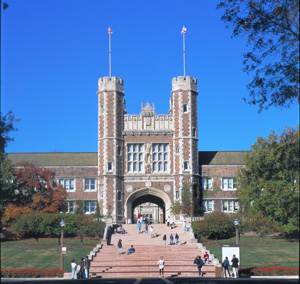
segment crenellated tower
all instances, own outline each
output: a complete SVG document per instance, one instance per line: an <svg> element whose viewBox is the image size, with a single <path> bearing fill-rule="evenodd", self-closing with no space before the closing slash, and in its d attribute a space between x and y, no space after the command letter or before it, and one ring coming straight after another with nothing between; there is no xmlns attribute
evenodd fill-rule
<svg viewBox="0 0 300 284"><path fill-rule="evenodd" d="M180 191L173 194L176 196L181 196L180 190L182 186L183 182L191 182L195 188L199 178L198 167L198 131L197 108L197 97L198 93L197 88L197 79L189 76L186 77L181 76L172 79L172 85L171 100L170 104L171 108L170 110L173 114L174 119L173 146L174 175L175 191Z"/></svg>
<svg viewBox="0 0 300 284"><path fill-rule="evenodd" d="M124 158L123 154L124 142L122 133L124 129L124 122L125 102L123 88L123 81L121 78L113 77L103 77L98 80L98 150L98 200L102 215L112 215L115 221L121 221L124 213L123 210L124 206L123 202L123 172Z"/></svg>

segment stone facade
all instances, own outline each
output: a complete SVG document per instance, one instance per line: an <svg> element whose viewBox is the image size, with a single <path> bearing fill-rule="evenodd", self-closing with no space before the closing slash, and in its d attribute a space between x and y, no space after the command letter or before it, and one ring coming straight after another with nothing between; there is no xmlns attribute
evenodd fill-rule
<svg viewBox="0 0 300 284"><path fill-rule="evenodd" d="M222 210L226 212L235 212L238 208L238 201L235 195L236 183L235 177L242 166L245 152L198 152L198 146L197 79L190 77L181 77L173 78L170 100L170 108L168 114L155 114L155 104L141 104L141 112L137 114L127 114L125 106L125 98L123 88L123 80L116 77L105 77L98 80L98 153L25 153L8 154L14 165L21 160L28 160L39 166L50 168L56 173L57 182L65 186L68 193L68 203L70 212L74 211L76 200L84 201L86 213L93 213L98 202L101 214L112 215L115 221L121 222L124 216L134 219L134 213L141 204L148 204L149 208L158 208L157 212L161 212L160 221L165 219L173 202L181 199L181 190L183 183L188 182L195 185L201 182L203 191L203 204L208 212L215 210ZM193 196L199 198L200 192Z"/></svg>

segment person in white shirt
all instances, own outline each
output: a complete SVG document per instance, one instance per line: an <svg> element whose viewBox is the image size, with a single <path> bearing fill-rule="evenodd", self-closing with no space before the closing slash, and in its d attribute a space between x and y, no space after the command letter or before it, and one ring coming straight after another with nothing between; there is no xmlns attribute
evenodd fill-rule
<svg viewBox="0 0 300 284"><path fill-rule="evenodd" d="M150 228L151 238L155 237L154 236L154 229L152 225Z"/></svg>
<svg viewBox="0 0 300 284"><path fill-rule="evenodd" d="M159 266L159 277L164 277L164 267L165 261L163 260L163 256L161 256L157 263Z"/></svg>

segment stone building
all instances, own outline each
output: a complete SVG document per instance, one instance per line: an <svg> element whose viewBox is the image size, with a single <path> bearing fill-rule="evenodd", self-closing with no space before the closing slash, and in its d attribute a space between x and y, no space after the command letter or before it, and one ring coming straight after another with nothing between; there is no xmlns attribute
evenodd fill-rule
<svg viewBox="0 0 300 284"><path fill-rule="evenodd" d="M77 200L84 201L86 215L94 212L98 201L101 214L112 215L115 221L121 222L124 217L134 219L134 214L142 211L157 222L164 222L173 202L181 199L181 188L183 184L189 182L195 191L196 185L200 181L204 192L203 205L208 213L217 209L226 212L234 212L239 209L238 200L235 195L236 185L236 176L239 168L243 166L245 152L198 152L197 78L181 77L173 78L170 100L170 106L168 114L156 114L154 104L142 104L140 114L127 114L126 110L122 79L115 77L105 77L98 80L98 153L12 153L8 155L14 164L22 160L31 162L38 166L49 168L56 173L57 182L65 187L68 193L68 212L74 212ZM193 198L199 198L199 193L195 192Z"/></svg>

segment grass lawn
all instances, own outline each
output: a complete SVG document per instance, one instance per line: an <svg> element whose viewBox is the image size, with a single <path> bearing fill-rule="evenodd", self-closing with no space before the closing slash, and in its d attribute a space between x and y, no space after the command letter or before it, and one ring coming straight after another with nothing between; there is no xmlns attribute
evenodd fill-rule
<svg viewBox="0 0 300 284"><path fill-rule="evenodd" d="M291 241L283 239L271 237L266 237L263 244L260 243L260 238L256 236L241 236L240 243L240 263L242 268L257 267L267 266L274 267L278 266L283 267L299 267L299 240L291 240ZM210 252L221 261L222 255L222 244L235 244L235 238L232 238L224 240L220 240L218 245L215 241L207 241L203 243Z"/></svg>
<svg viewBox="0 0 300 284"><path fill-rule="evenodd" d="M39 239L39 246L35 246L35 239L29 239L27 240L3 242L1 244L1 269L31 268L34 269L60 269L60 251L61 249L57 239ZM79 240L74 238L66 238L63 245L67 247L67 253L64 260L65 266L65 271L71 271L70 263L73 257L78 265L82 256L84 259L96 245L100 243L100 240L84 240L82 247Z"/></svg>

